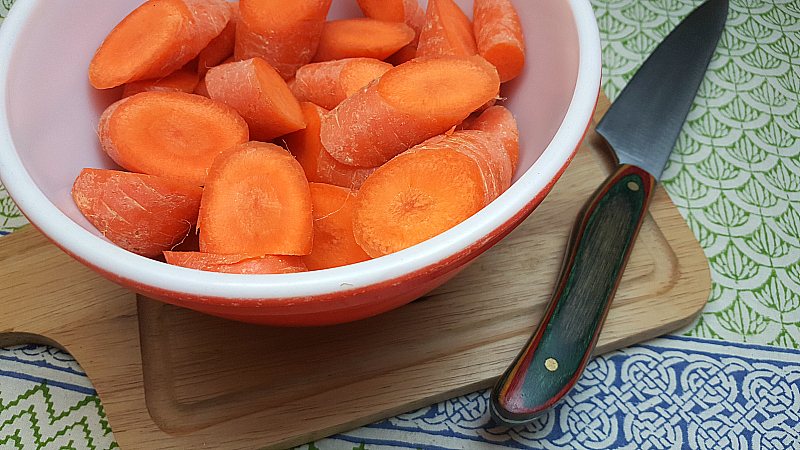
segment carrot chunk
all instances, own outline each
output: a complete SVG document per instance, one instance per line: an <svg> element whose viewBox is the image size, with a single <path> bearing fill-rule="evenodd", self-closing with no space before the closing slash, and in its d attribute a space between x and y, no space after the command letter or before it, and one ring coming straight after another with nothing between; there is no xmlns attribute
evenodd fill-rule
<svg viewBox="0 0 800 450"><path fill-rule="evenodd" d="M426 11L426 19L420 35L416 56L459 55L475 55L478 51L475 39L472 22L453 0L429 0Z"/></svg>
<svg viewBox="0 0 800 450"><path fill-rule="evenodd" d="M197 64L198 76L203 77L209 68L213 67L221 63L227 59L233 57L235 44L236 28L241 19L238 0L229 3L231 10L231 17L224 29L202 49L196 58Z"/></svg>
<svg viewBox="0 0 800 450"><path fill-rule="evenodd" d="M311 252L303 257L305 263L309 270L318 270L352 264L371 259L356 242L353 233L353 213L357 191L328 184L320 183L309 183L313 207L314 229L314 238Z"/></svg>
<svg viewBox="0 0 800 450"><path fill-rule="evenodd" d="M127 250L146 257L155 257L179 244L194 226L197 220L202 188L155 176L113 170L84 168L73 183L72 196L80 211L109 240Z"/></svg>
<svg viewBox="0 0 800 450"><path fill-rule="evenodd" d="M417 0L358 0L358 4L366 17L379 20L405 23L414 31L415 35L410 43L386 59L394 65L405 62L415 57L420 33L425 21L425 11Z"/></svg>
<svg viewBox="0 0 800 450"><path fill-rule="evenodd" d="M405 249L435 236L451 228L474 214L484 206L486 197L483 176L476 162L470 157L456 150L448 148L431 149L422 147L409 149L378 168L364 183L358 193L356 200L353 223L354 238L367 254L374 258Z"/></svg>
<svg viewBox="0 0 800 450"><path fill-rule="evenodd" d="M313 228L311 198L307 180L301 166L288 151L274 144L253 141L227 149L216 158L209 172L200 207L198 222L200 251L219 254L284 255L305 255L311 251Z"/></svg>
<svg viewBox="0 0 800 450"><path fill-rule="evenodd" d="M196 71L185 67L175 71L164 77L156 79L138 80L124 84L122 97L128 97L141 92L150 91L169 91L191 93L195 90L199 82L199 77Z"/></svg>
<svg viewBox="0 0 800 450"><path fill-rule="evenodd" d="M240 0L241 22L237 25L234 55L237 60L243 60L259 57L265 60L285 79L291 78L298 68L310 62L317 50L324 23L331 5L331 0Z"/></svg>
<svg viewBox="0 0 800 450"><path fill-rule="evenodd" d="M521 24L517 13L510 0L475 0L473 6L474 33L477 45L478 53L494 65L497 69L501 82L505 82L514 78L522 71L525 59L525 46Z"/></svg>
<svg viewBox="0 0 800 450"><path fill-rule="evenodd" d="M248 128L244 119L233 109L199 95L166 91L152 91L137 94L114 103L102 114L98 128L98 134L103 148L114 161L127 170L164 177L199 186L203 185L208 170L214 158L222 151L234 145L248 141Z"/></svg>
<svg viewBox="0 0 800 450"><path fill-rule="evenodd" d="M489 132L478 130L460 130L452 133L435 136L414 147L414 149L450 149L455 150L471 158L478 166L482 175L485 194L485 204L489 203L498 197L510 186L512 177L511 162L507 151L500 137Z"/></svg>
<svg viewBox="0 0 800 450"><path fill-rule="evenodd" d="M304 128L305 124L303 115L298 102L283 79L267 62L260 58L254 58L246 60L228 63L209 69L205 78L205 87L211 99L218 101L237 110L248 123L251 140L268 141L285 134Z"/></svg>
<svg viewBox="0 0 800 450"><path fill-rule="evenodd" d="M347 58L338 60L310 63L298 69L293 82L289 83L290 89L298 100L311 102L329 110L334 108L342 101L393 67L391 64L374 58Z"/></svg>
<svg viewBox="0 0 800 450"><path fill-rule="evenodd" d="M510 111L504 107L499 105L490 107L481 113L476 119L466 126L466 129L486 131L499 137L508 153L511 164L511 170L512 174L516 169L519 153L519 132L516 121Z"/></svg>
<svg viewBox="0 0 800 450"><path fill-rule="evenodd" d="M318 47L312 61L315 62L357 57L365 57L383 60L408 44L414 39L415 33L410 27L403 23L377 20L368 18L352 18L329 21L325 22L323 28Z"/></svg>
<svg viewBox="0 0 800 450"><path fill-rule="evenodd" d="M362 167L376 167L405 150L433 136L443 133L462 121L472 112L497 95L499 88L499 79L493 66L478 56L447 56L427 58L417 58L389 70L379 78L343 101L322 120L320 136L324 147L334 158L345 164Z"/></svg>
<svg viewBox="0 0 800 450"><path fill-rule="evenodd" d="M324 109L310 102L302 102L301 107L305 116L307 124L306 128L284 136L283 140L287 147L304 169L307 179L311 182L326 183L357 190L376 168L365 168L346 165L331 157L323 147L320 141L320 126L322 117L328 112Z"/></svg>
<svg viewBox="0 0 800 450"><path fill-rule="evenodd" d="M304 272L308 270L302 257L286 255L226 255L198 252L164 251L165 261L170 264L198 270L226 273L243 274L278 274Z"/></svg>
<svg viewBox="0 0 800 450"><path fill-rule="evenodd" d="M206 45L223 30L230 18L231 10L226 0L148 0L118 23L97 50L89 65L89 78L92 85L99 89L112 88L137 79L161 78L181 67L197 56Z"/></svg>

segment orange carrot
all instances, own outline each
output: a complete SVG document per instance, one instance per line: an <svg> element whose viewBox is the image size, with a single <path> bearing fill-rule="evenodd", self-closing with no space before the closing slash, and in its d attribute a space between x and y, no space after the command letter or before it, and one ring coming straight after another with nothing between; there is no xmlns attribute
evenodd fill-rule
<svg viewBox="0 0 800 450"><path fill-rule="evenodd" d="M325 20L331 5L331 0L240 0L241 20L237 26L234 56L238 61L259 57L268 62L285 79L291 78L298 68L310 62L317 49Z"/></svg>
<svg viewBox="0 0 800 450"><path fill-rule="evenodd" d="M480 169L484 183L485 199L485 204L490 203L506 190L511 184L512 174L510 158L502 140L496 135L482 130L460 130L452 133L435 136L412 148L415 149L450 149L455 150L473 159Z"/></svg>
<svg viewBox="0 0 800 450"><path fill-rule="evenodd" d="M307 180L301 166L288 151L274 144L252 141L231 148L220 154L210 168L200 207L198 222L200 251L214 254L287 255L305 255L311 251L313 228L311 198Z"/></svg>
<svg viewBox="0 0 800 450"><path fill-rule="evenodd" d="M196 222L202 192L202 188L155 176L113 170L84 168L73 183L72 196L80 211L109 240L127 250L146 257L155 257L179 244L187 235Z"/></svg>
<svg viewBox="0 0 800 450"><path fill-rule="evenodd" d="M205 76L205 85L210 98L229 106L238 111L247 122L250 130L250 136L253 140L268 141L276 137L301 129L305 127L304 118L298 102L283 79L267 62L260 58L253 58L248 60L223 64L210 69Z"/></svg>
<svg viewBox="0 0 800 450"><path fill-rule="evenodd" d="M248 140L248 128L244 119L233 109L199 95L166 91L152 91L137 94L114 103L102 114L98 128L98 134L103 148L114 161L127 170L160 176L199 186L203 185L207 171L215 157L225 149Z"/></svg>
<svg viewBox="0 0 800 450"><path fill-rule="evenodd" d="M358 57L373 58L383 60L408 44L414 39L415 33L410 27L403 23L377 20L368 18L351 18L324 22L318 48L311 62L316 62Z"/></svg>
<svg viewBox="0 0 800 450"><path fill-rule="evenodd" d="M483 176L479 167L472 158L456 150L447 148L430 149L422 147L409 149L378 168L364 183L357 195L353 221L354 238L369 256L378 257L404 249L438 235L468 218L484 206L486 197Z"/></svg>
<svg viewBox="0 0 800 450"><path fill-rule="evenodd" d="M466 126L466 129L486 131L499 137L508 153L511 164L511 171L512 175L516 169L519 153L519 132L516 121L510 111L502 106L492 106L481 113L476 119Z"/></svg>
<svg viewBox="0 0 800 450"><path fill-rule="evenodd" d="M141 92L150 91L169 91L191 93L195 90L199 82L199 78L196 71L185 67L175 71L164 77L157 79L138 80L124 84L122 96L124 98Z"/></svg>
<svg viewBox="0 0 800 450"><path fill-rule="evenodd" d="M309 183L313 207L314 227L314 237L311 253L303 257L308 270L317 270L342 266L371 259L356 242L353 235L353 213L357 191L328 184L320 183Z"/></svg>
<svg viewBox="0 0 800 450"><path fill-rule="evenodd" d="M324 147L334 158L346 164L362 167L375 167L387 161L396 155L428 138L444 132L461 122L473 111L497 95L499 88L499 80L494 67L479 56L459 56L450 55L434 58L417 58L388 71L379 78L343 101L322 120L320 137Z"/></svg>
<svg viewBox="0 0 800 450"><path fill-rule="evenodd" d="M429 0L426 11L426 18L425 23L421 31L416 53L417 57L426 56L449 55L477 55L477 48L472 23L466 15L453 0Z"/></svg>
<svg viewBox="0 0 800 450"><path fill-rule="evenodd" d="M193 269L207 271L240 274L278 274L304 272L308 270L301 256L275 255L263 255L259 256L247 255L225 255L197 252L165 251L164 256L167 263Z"/></svg>
<svg viewBox="0 0 800 450"><path fill-rule="evenodd" d="M298 69L293 82L289 83L290 89L298 100L311 102L329 110L335 108L340 102L392 68L391 64L372 58L348 58L337 60L311 63Z"/></svg>
<svg viewBox="0 0 800 450"><path fill-rule="evenodd" d="M239 1L229 3L231 10L231 17L226 26L219 35L212 39L206 47L202 49L196 58L198 68L198 73L200 77L204 76L208 69L221 63L228 58L233 56L234 51L236 27L242 18L239 9Z"/></svg>
<svg viewBox="0 0 800 450"><path fill-rule="evenodd" d="M366 17L379 20L405 23L414 31L415 35L410 43L393 54L386 60L395 65L413 59L416 55L416 50L421 30L425 22L425 11L417 0L358 0L358 4Z"/></svg>
<svg viewBox="0 0 800 450"><path fill-rule="evenodd" d="M111 88L140 79L161 78L183 66L191 60L215 37L222 31L230 18L231 10L226 0L148 0L123 19L109 34L94 55L89 67L89 78L92 85L99 89Z"/></svg>
<svg viewBox="0 0 800 450"><path fill-rule="evenodd" d="M520 73L524 65L525 57L525 46L521 24L516 11L510 0L475 0L473 6L474 30L478 53L494 65L497 69L501 82L505 82L514 78Z"/></svg>
<svg viewBox="0 0 800 450"><path fill-rule="evenodd" d="M307 124L306 128L284 136L283 140L287 147L304 169L307 179L311 182L327 183L347 188L357 189L376 168L364 168L346 165L331 157L323 147L320 141L320 126L322 117L327 114L326 110L314 104L304 101L301 105Z"/></svg>

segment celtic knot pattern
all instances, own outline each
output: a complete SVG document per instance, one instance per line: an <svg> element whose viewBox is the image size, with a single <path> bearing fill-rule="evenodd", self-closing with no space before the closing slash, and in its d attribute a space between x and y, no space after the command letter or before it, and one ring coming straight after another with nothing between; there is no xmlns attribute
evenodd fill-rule
<svg viewBox="0 0 800 450"><path fill-rule="evenodd" d="M512 429L496 426L491 422L485 407L489 399L488 391L447 402L381 422L359 430L358 434L368 442L383 442L377 436L385 437L400 431L406 439L416 434L434 434L450 444L447 448L472 448L476 442L491 442L514 448L553 449L724 449L794 449L800 447L800 352L793 350L777 352L689 338L671 337L604 355L593 360L576 386L563 400L543 416L524 426ZM336 443L347 434L321 441L317 448L341 448ZM370 430L375 432L376 441L369 440ZM679 350L688 346L690 351Z"/></svg>

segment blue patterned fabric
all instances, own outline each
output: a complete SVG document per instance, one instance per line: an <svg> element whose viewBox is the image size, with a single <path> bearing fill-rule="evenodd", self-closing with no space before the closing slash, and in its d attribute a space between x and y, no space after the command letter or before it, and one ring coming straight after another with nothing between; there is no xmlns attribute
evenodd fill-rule
<svg viewBox="0 0 800 450"><path fill-rule="evenodd" d="M512 429L492 425L488 412L488 391L461 397L324 440L301 448L338 449L484 449L507 448L561 450L621 449L800 449L800 351L789 349L701 340L684 337L664 337L638 346L609 353L593 360L573 391L546 415L526 426Z"/></svg>

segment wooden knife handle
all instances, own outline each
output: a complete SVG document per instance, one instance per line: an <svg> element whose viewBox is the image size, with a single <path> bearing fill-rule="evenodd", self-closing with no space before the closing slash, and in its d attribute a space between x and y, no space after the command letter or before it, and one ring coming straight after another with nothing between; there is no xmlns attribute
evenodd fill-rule
<svg viewBox="0 0 800 450"><path fill-rule="evenodd" d="M497 382L491 394L491 412L496 422L507 426L515 426L529 422L563 398L579 378L593 352L602 326L657 182L649 173L633 165L621 164L607 178L582 208L571 235L561 273L552 300L537 330L511 365Z"/></svg>

